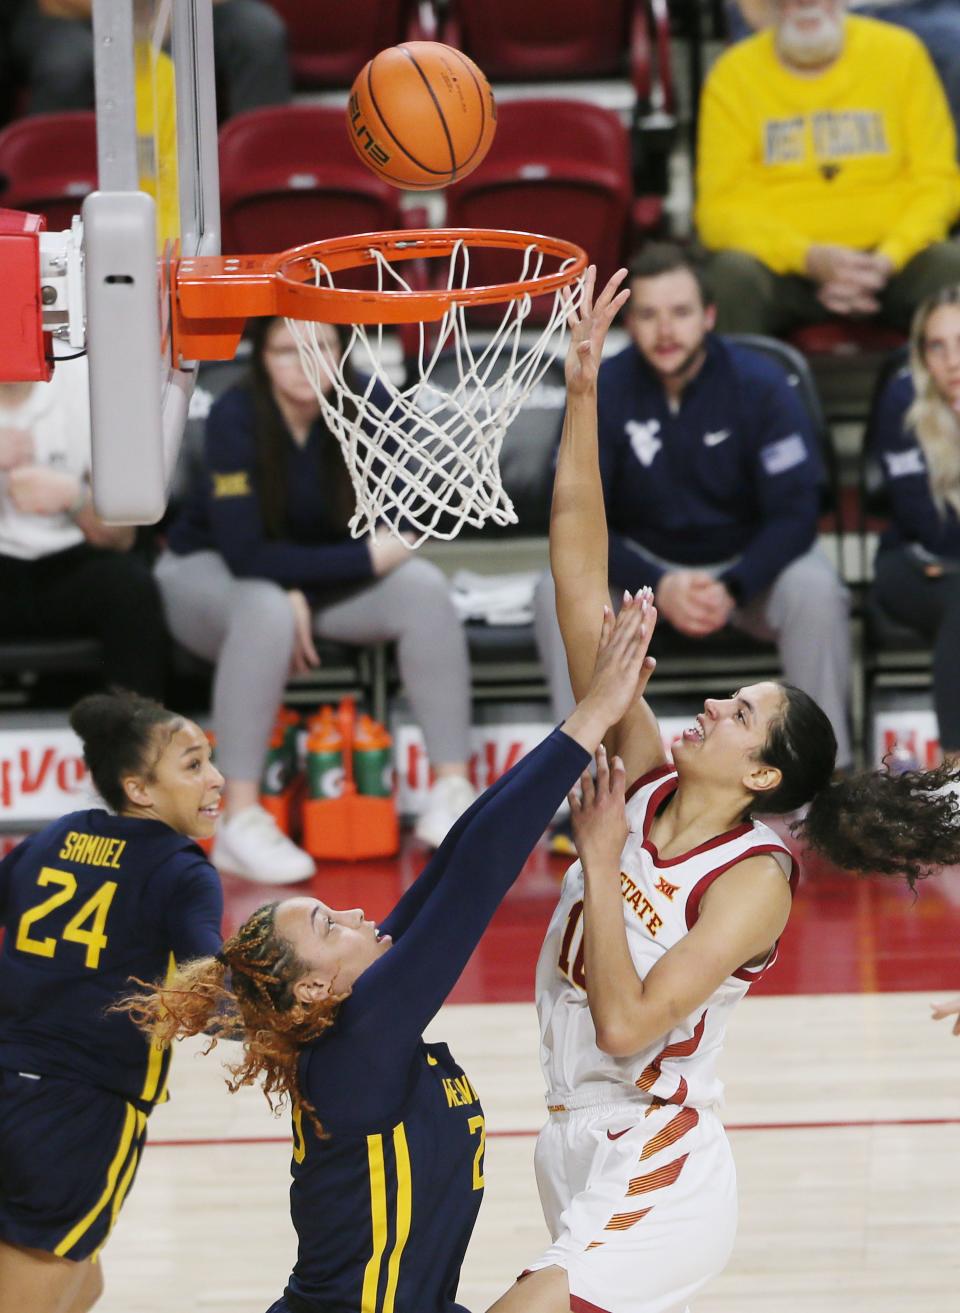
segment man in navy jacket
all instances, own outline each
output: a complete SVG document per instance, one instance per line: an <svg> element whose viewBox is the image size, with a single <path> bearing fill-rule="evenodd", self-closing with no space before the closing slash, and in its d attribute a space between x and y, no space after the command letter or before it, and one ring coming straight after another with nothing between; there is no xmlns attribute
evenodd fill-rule
<svg viewBox="0 0 960 1313"><path fill-rule="evenodd" d="M652 586L661 618L689 638L705 638L731 624L755 636L777 642L786 678L816 699L832 721L838 740L838 766L850 765L849 699L850 665L849 597L831 562L816 543L823 470L810 418L782 368L767 356L713 334L715 311L697 264L680 247L648 244L633 266L627 325L632 343L600 367L598 400L600 460L609 531L610 581L616 591ZM537 636L551 685L556 720L574 706L556 617L552 581L546 576L537 591Z"/></svg>

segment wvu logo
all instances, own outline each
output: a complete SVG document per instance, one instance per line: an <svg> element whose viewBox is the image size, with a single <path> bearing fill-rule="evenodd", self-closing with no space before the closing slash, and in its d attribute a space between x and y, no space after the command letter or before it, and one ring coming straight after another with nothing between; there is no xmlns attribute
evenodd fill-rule
<svg viewBox="0 0 960 1313"><path fill-rule="evenodd" d="M655 892L659 892L664 894L668 900L672 901L679 887L670 883L661 875L655 887Z"/></svg>
<svg viewBox="0 0 960 1313"><path fill-rule="evenodd" d="M369 128L363 123L357 95L355 93L350 97L349 108L349 116L355 147L362 155L366 155L374 164L382 166L390 162L391 156L374 138Z"/></svg>
<svg viewBox="0 0 960 1313"><path fill-rule="evenodd" d="M660 422L654 418L645 423L633 420L627 421L625 428L633 453L642 466L649 467L663 445L661 439L657 436L660 430Z"/></svg>
<svg viewBox="0 0 960 1313"><path fill-rule="evenodd" d="M249 482L249 476L246 469L231 473L213 473L213 498L223 498L245 496L252 494Z"/></svg>

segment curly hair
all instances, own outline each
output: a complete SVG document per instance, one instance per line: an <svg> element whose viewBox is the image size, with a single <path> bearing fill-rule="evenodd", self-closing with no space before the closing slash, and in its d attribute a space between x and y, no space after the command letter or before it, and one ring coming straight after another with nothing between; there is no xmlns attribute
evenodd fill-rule
<svg viewBox="0 0 960 1313"><path fill-rule="evenodd" d="M175 1040L204 1033L210 1037L204 1052L209 1053L220 1038L241 1038L244 1053L238 1061L227 1065L230 1092L259 1081L270 1108L278 1115L286 1102L306 1112L319 1135L324 1133L315 1110L299 1086L298 1065L301 1049L321 1036L334 1022L344 995L332 995L308 1006L297 1001L293 986L308 968L275 925L276 901L255 911L225 943L217 957L196 959L174 970L164 981L152 984L134 979L144 989L121 998L110 1010L124 1013L154 1041L166 1046Z"/></svg>
<svg viewBox="0 0 960 1313"><path fill-rule="evenodd" d="M938 872L943 867L960 863L960 769L947 762L935 770L892 774L888 770L864 772L833 782L815 795L804 818L790 827L793 833L811 848L825 855L835 866L862 873L903 876L913 890L918 881Z"/></svg>

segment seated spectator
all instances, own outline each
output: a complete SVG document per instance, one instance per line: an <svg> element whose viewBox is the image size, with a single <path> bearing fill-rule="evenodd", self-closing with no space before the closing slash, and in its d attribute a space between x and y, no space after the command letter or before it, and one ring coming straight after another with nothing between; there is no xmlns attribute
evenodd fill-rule
<svg viewBox="0 0 960 1313"><path fill-rule="evenodd" d="M778 644L786 678L813 696L830 718L838 740L838 767L849 767L852 759L848 712L851 655L847 592L816 540L822 469L807 413L775 361L712 333L715 312L698 266L677 246L650 244L634 262L627 322L632 343L601 366L598 385L600 461L609 531L610 575L617 591L654 587L660 621L693 639L704 639L729 625ZM554 720L568 713L572 704L551 579L546 575L537 587L536 634L551 686Z"/></svg>
<svg viewBox="0 0 960 1313"><path fill-rule="evenodd" d="M718 330L781 334L831 315L854 318L875 317L905 331L915 306L927 295L960 278L960 246L945 239L960 210L960 185L955 134L942 86L919 40L889 23L843 14L843 0L773 0L774 26L725 51L705 82L700 121L697 222L703 243L715 253L710 272L718 304Z"/></svg>
<svg viewBox="0 0 960 1313"><path fill-rule="evenodd" d="M22 69L29 86L28 112L37 113L92 108L94 101L94 62L91 24L92 0L12 0L10 39L14 61ZM233 114L267 105L287 103L293 95L284 24L279 14L264 0L213 0L213 27L215 62L226 92L227 112Z"/></svg>
<svg viewBox="0 0 960 1313"><path fill-rule="evenodd" d="M875 568L874 594L884 610L897 620L923 633L933 644L933 687L943 756L960 760L960 681L956 675L960 650L960 286L954 285L927 299L918 310L911 334L909 366L890 380L878 404L873 428L867 439L881 462L892 507L892 526L881 537Z"/></svg>
<svg viewBox="0 0 960 1313"><path fill-rule="evenodd" d="M259 319L255 323L249 380L221 395L207 417L204 479L189 494L156 569L173 635L189 650L214 663L213 713L218 765L226 779L225 812L213 853L218 866L255 880L285 882L309 878L315 868L312 859L284 836L258 802L259 782L270 731L289 675L318 665L315 637L358 645L396 639L401 675L438 778L416 828L417 836L434 847L476 795L467 778L470 695L467 644L443 573L384 530L376 539L354 540L347 528L356 503L340 450L326 424L289 329L282 319ZM329 350L339 355L343 342L336 329L327 327Z"/></svg>
<svg viewBox="0 0 960 1313"><path fill-rule="evenodd" d="M907 29L923 42L942 80L956 125L960 124L960 13L956 0L848 0L848 7L859 15L889 22ZM736 40L769 26L772 20L774 0L727 0L726 6L729 36Z"/></svg>
<svg viewBox="0 0 960 1313"><path fill-rule="evenodd" d="M134 529L105 525L94 513L90 488L91 448L89 402L86 360L60 362L50 383L7 383L0 386L0 631L5 639L94 637L103 643L103 684L119 685L159 700L163 693L167 644L160 596L147 563L129 551L134 541Z"/></svg>

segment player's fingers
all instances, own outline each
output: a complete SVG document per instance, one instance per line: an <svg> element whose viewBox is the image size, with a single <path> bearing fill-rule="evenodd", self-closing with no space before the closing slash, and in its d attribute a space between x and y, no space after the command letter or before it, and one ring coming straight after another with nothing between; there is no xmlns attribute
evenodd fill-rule
<svg viewBox="0 0 960 1313"><path fill-rule="evenodd" d="M568 792L567 797L568 804L570 808L571 814L574 817L578 816L581 810L582 803L579 791L576 786Z"/></svg>
<svg viewBox="0 0 960 1313"><path fill-rule="evenodd" d="M611 770L611 781L610 786L611 792L616 800L622 801L624 797L626 784L624 763L620 755L614 755L610 762Z"/></svg>
<svg viewBox="0 0 960 1313"><path fill-rule="evenodd" d="M587 269L584 279L583 292L581 303L581 318L586 320L592 317L594 307L593 298L596 279L596 265L590 264Z"/></svg>
<svg viewBox="0 0 960 1313"><path fill-rule="evenodd" d="M595 788L597 797L602 800L609 792L610 773L608 760L605 746L601 743L595 754L596 770L596 783Z"/></svg>
<svg viewBox="0 0 960 1313"><path fill-rule="evenodd" d="M595 793L595 788L593 779L589 770L583 772L580 778L580 788L583 808L587 809L591 807L594 801Z"/></svg>
<svg viewBox="0 0 960 1313"><path fill-rule="evenodd" d="M943 1019L948 1016L960 1013L960 999L953 998L938 1004L932 1004L931 1007L933 1019L938 1020Z"/></svg>
<svg viewBox="0 0 960 1313"><path fill-rule="evenodd" d="M638 695L642 695L644 692L648 683L656 668L656 659L650 656L646 656L642 664L640 675L638 678L637 691Z"/></svg>
<svg viewBox="0 0 960 1313"><path fill-rule="evenodd" d="M614 300L618 298L618 290L628 274L627 267L622 267L610 277L596 301L596 311L606 313L609 309ZM619 292L619 296L623 298L623 292ZM624 289L628 296L630 290Z"/></svg>
<svg viewBox="0 0 960 1313"><path fill-rule="evenodd" d="M615 620L612 609L605 605L603 608L603 613L600 636L598 644L598 654L606 649L609 645L614 630Z"/></svg>
<svg viewBox="0 0 960 1313"><path fill-rule="evenodd" d="M568 287L561 288L561 298L564 309L567 326L573 335L579 324L579 321L574 308L573 298Z"/></svg>

